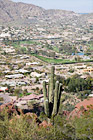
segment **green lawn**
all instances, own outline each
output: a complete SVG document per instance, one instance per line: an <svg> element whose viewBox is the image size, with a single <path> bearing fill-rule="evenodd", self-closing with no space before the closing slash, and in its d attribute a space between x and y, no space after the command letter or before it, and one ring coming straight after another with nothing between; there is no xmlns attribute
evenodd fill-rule
<svg viewBox="0 0 93 140"><path fill-rule="evenodd" d="M49 63L61 64L61 63L65 64L66 63L74 63L75 61L66 60L62 59L57 59L49 58L41 56L35 54L31 54L43 61Z"/></svg>
<svg viewBox="0 0 93 140"><path fill-rule="evenodd" d="M36 45L40 45L40 42L36 42L31 40L26 40L28 41L16 41L11 43L11 45L15 47L16 48L20 47L20 45L25 44L29 44L27 45L31 44Z"/></svg>
<svg viewBox="0 0 93 140"><path fill-rule="evenodd" d="M27 41L20 41L20 44L37 44L37 42L29 40Z"/></svg>
<svg viewBox="0 0 93 140"><path fill-rule="evenodd" d="M61 64L69 64L76 63L89 62L93 62L93 60L80 61L80 62L74 60L72 61L65 59L67 60L63 59L57 59L49 58L42 56L40 56L36 54L30 54L32 55L43 61L48 63Z"/></svg>
<svg viewBox="0 0 93 140"><path fill-rule="evenodd" d="M23 97L24 95L25 94L21 93L20 92L19 97ZM33 93L26 93L25 96L32 94Z"/></svg>

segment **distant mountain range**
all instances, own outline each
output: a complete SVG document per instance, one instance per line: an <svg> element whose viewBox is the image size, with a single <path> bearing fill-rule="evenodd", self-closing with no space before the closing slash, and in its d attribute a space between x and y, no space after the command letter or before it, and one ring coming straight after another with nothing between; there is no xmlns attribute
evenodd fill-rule
<svg viewBox="0 0 93 140"><path fill-rule="evenodd" d="M67 20L65 21L69 20L68 21L76 19L80 16L82 15L73 12L73 11L57 10L46 10L40 7L30 4L23 3L21 2L16 2L18 3L8 0L0 0L0 24L13 24L17 25L34 23L40 21L40 20L54 22L58 22L62 23L60 22Z"/></svg>
<svg viewBox="0 0 93 140"><path fill-rule="evenodd" d="M78 13L81 14L90 14L88 13Z"/></svg>

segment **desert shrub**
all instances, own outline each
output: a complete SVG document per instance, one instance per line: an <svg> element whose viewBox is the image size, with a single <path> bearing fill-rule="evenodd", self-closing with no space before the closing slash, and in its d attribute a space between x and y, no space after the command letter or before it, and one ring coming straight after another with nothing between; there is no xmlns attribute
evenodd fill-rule
<svg viewBox="0 0 93 140"><path fill-rule="evenodd" d="M11 121L8 119L8 115L6 114L2 115L2 116L1 118L1 113L0 115L0 139L3 140L20 140L18 139L23 140L50 140L48 139L53 140L58 140L56 139L63 140L69 140L69 136L62 132L64 130L62 129L61 128L62 126L60 125L60 130L57 125L46 128L43 127L39 128L37 124L33 121L35 120L30 118L31 117L26 117L20 116L18 119L16 116L12 116L12 120ZM2 118L3 116L3 119L1 119ZM59 121L61 121L60 119ZM58 124L58 121L57 122Z"/></svg>
<svg viewBox="0 0 93 140"><path fill-rule="evenodd" d="M91 109L88 110L90 111L85 112L85 114L79 118L76 118L72 121L74 126L76 130L75 129L76 133L75 131L76 137L77 139L82 140L92 140L93 138L93 110Z"/></svg>
<svg viewBox="0 0 93 140"><path fill-rule="evenodd" d="M67 102L64 107L64 110L68 111L72 112L71 111L75 109L75 106L71 104L68 102Z"/></svg>
<svg viewBox="0 0 93 140"><path fill-rule="evenodd" d="M91 95L91 90L85 90L81 92L78 92L77 94L78 98L82 100L87 98L89 95L90 93Z"/></svg>
<svg viewBox="0 0 93 140"><path fill-rule="evenodd" d="M39 77L35 77L36 79L35 83L37 83L39 81Z"/></svg>
<svg viewBox="0 0 93 140"><path fill-rule="evenodd" d="M93 133L93 128L92 123L93 125L93 118L92 120L93 114L92 108L91 110L90 108L88 112L85 112L85 114L79 118L76 118L72 120L67 120L64 116L60 115L57 115L55 118L54 122L54 126L46 127L39 127L37 123L35 123L35 121L33 117L21 115L17 117L18 116L13 115L12 117L13 118L9 118L7 113L4 111L0 113L0 140L36 140L76 140L74 139L81 140L92 140L93 138L92 131ZM46 119L46 117L42 112L39 118L39 119L44 120ZM11 121L9 120L11 119Z"/></svg>
<svg viewBox="0 0 93 140"><path fill-rule="evenodd" d="M65 85L68 86L68 91L71 92L77 92L87 90L92 90L92 86L93 78L90 77L85 80L86 79L81 78L77 75L74 75L73 77L66 79Z"/></svg>
<svg viewBox="0 0 93 140"><path fill-rule="evenodd" d="M74 72L74 69L70 69L69 72L72 73Z"/></svg>
<svg viewBox="0 0 93 140"><path fill-rule="evenodd" d="M17 90L16 88L13 95L19 97L22 92L22 89L17 88Z"/></svg>
<svg viewBox="0 0 93 140"><path fill-rule="evenodd" d="M3 97L0 97L0 101L4 101Z"/></svg>
<svg viewBox="0 0 93 140"><path fill-rule="evenodd" d="M55 81L58 81L64 85L65 81L65 78L63 76L57 75L55 77Z"/></svg>

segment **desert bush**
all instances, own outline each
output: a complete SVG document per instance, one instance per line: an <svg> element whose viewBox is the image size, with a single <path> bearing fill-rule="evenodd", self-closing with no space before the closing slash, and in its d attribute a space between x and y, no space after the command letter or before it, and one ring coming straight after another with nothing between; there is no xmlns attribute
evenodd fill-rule
<svg viewBox="0 0 93 140"><path fill-rule="evenodd" d="M92 140L93 138L92 131L93 133L93 128L92 123L93 125L93 118L92 120L93 115L93 111L91 109L87 112L85 112L85 114L80 118L76 118L72 120L67 120L64 116L60 115L58 115L56 116L54 122L55 120L55 124L54 126L46 127L39 127L38 125L32 117L23 115L18 116L12 115L10 119L7 114L6 111L0 112L0 140L76 140L74 139L81 140ZM39 119L44 120L45 120L46 116L45 115L41 113Z"/></svg>
<svg viewBox="0 0 93 140"><path fill-rule="evenodd" d="M0 101L4 101L3 97L0 97Z"/></svg>

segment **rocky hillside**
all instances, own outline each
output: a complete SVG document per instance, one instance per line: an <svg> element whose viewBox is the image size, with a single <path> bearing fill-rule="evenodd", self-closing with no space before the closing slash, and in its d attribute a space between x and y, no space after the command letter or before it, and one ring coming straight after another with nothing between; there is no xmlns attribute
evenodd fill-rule
<svg viewBox="0 0 93 140"><path fill-rule="evenodd" d="M18 3L10 1L11 0L0 0L0 22L1 24L8 23L8 24L11 23L24 23L24 24L26 23L30 23L34 21L34 22L40 20L38 21L42 20L56 22L57 20L57 22L64 19L65 18L67 20L75 18L76 19L79 15L71 11L59 10L46 10L42 8L31 4L27 4L19 2Z"/></svg>
<svg viewBox="0 0 93 140"><path fill-rule="evenodd" d="M21 3L16 3L9 0L0 0L0 14L1 12L0 17L0 22L2 23L14 21L18 20L22 20L20 21L25 20L31 18L37 17L43 14L44 10L43 8L38 7L31 4L27 4L23 3L19 2Z"/></svg>

